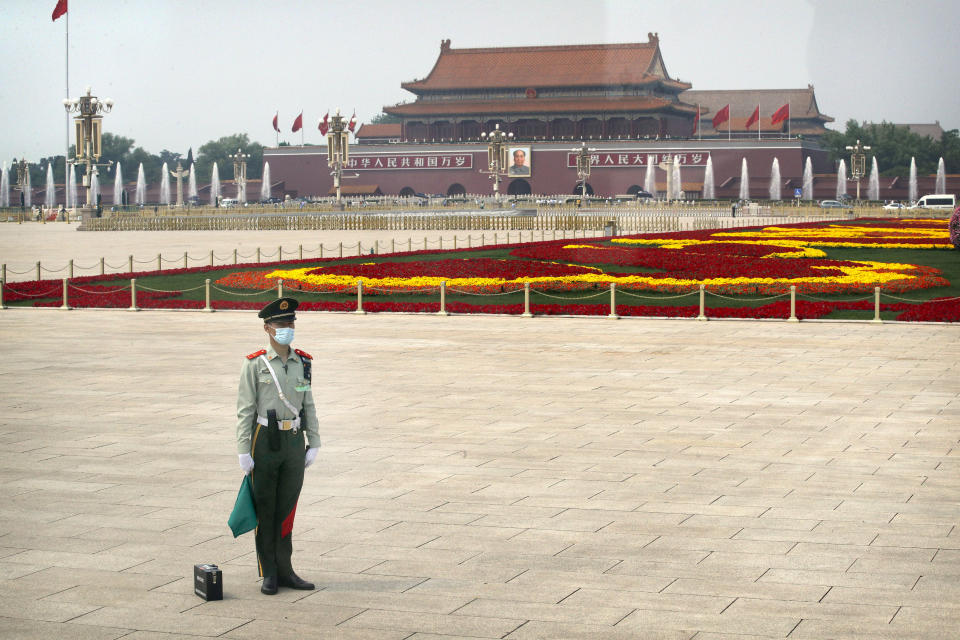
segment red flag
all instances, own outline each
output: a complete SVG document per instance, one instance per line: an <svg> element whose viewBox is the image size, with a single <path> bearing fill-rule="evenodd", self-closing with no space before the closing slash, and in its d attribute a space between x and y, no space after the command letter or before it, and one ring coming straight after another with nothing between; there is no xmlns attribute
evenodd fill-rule
<svg viewBox="0 0 960 640"><path fill-rule="evenodd" d="M278 125L278 112L276 113L274 117L272 123L273 127L278 134L280 131Z"/></svg>
<svg viewBox="0 0 960 640"><path fill-rule="evenodd" d="M747 121L744 128L748 129L755 123L759 122L759 112L760 108L759 105Z"/></svg>
<svg viewBox="0 0 960 640"><path fill-rule="evenodd" d="M329 112L327 112L324 117L322 121L319 123L318 128L320 130L321 134L325 136L327 134L329 127L328 123L329 117Z"/></svg>
<svg viewBox="0 0 960 640"><path fill-rule="evenodd" d="M712 125L715 129L725 122L729 119L730 105L728 104L723 108L716 113L712 120Z"/></svg>
<svg viewBox="0 0 960 640"><path fill-rule="evenodd" d="M697 108L697 112L693 124L691 135L692 136L696 135L698 126L700 119L700 106L698 103Z"/></svg>
<svg viewBox="0 0 960 640"><path fill-rule="evenodd" d="M354 111L348 124L348 128L350 132L354 132L357 123L355 111Z"/></svg>
<svg viewBox="0 0 960 640"><path fill-rule="evenodd" d="M68 7L68 0L58 0L52 14L52 20L55 21L63 15L67 13Z"/></svg>
<svg viewBox="0 0 960 640"><path fill-rule="evenodd" d="M781 123L786 120L790 118L789 107L789 102L780 108L772 115L771 120L771 124L775 126L776 125Z"/></svg>
<svg viewBox="0 0 960 640"><path fill-rule="evenodd" d="M302 111L297 117L293 123L292 132L298 132L302 127Z"/></svg>

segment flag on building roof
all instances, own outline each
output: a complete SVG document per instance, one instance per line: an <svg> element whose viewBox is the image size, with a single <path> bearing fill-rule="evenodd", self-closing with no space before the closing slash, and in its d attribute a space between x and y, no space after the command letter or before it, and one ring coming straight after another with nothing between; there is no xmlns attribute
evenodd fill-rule
<svg viewBox="0 0 960 640"><path fill-rule="evenodd" d="M354 111L348 124L348 128L350 132L354 132L357 121L355 111Z"/></svg>
<svg viewBox="0 0 960 640"><path fill-rule="evenodd" d="M327 112L319 123L318 128L322 135L326 135L328 131L329 127L328 123L329 117L329 112Z"/></svg>
<svg viewBox="0 0 960 640"><path fill-rule="evenodd" d="M278 112L277 112L274 117L272 123L273 127L278 134L280 131L278 125Z"/></svg>
<svg viewBox="0 0 960 640"><path fill-rule="evenodd" d="M789 102L780 108L772 115L771 120L771 124L775 126L776 125L781 123L784 121L789 119L790 115Z"/></svg>
<svg viewBox="0 0 960 640"><path fill-rule="evenodd" d="M759 113L760 107L759 104L753 113L749 118L745 124L745 128L749 129L753 124L759 122Z"/></svg>
<svg viewBox="0 0 960 640"><path fill-rule="evenodd" d="M697 111L693 123L692 131L690 136L696 135L700 119L701 111L700 105L698 103L697 107Z"/></svg>
<svg viewBox="0 0 960 640"><path fill-rule="evenodd" d="M718 111L715 115L712 120L712 125L715 129L725 122L729 120L730 111L730 107L729 102L727 105Z"/></svg>
<svg viewBox="0 0 960 640"><path fill-rule="evenodd" d="M60 17L67 13L68 9L68 0L58 0L52 14L52 20L55 21Z"/></svg>
<svg viewBox="0 0 960 640"><path fill-rule="evenodd" d="M297 117L293 123L292 132L298 132L302 127L302 111Z"/></svg>

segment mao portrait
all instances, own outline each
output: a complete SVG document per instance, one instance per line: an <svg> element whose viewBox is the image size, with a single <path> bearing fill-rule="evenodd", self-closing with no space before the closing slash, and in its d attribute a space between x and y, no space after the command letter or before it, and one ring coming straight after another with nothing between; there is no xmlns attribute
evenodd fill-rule
<svg viewBox="0 0 960 640"><path fill-rule="evenodd" d="M509 176L530 176L532 171L531 156L531 148L528 146L524 147L511 147L509 150L509 163L507 171Z"/></svg>

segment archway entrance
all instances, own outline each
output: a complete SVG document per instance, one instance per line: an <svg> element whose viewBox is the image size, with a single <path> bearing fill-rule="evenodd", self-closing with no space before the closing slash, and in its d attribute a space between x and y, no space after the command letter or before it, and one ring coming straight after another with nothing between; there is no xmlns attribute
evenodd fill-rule
<svg viewBox="0 0 960 640"><path fill-rule="evenodd" d="M576 183L572 189L571 193L575 195L580 195L583 193L581 183ZM586 183L586 194L591 196L595 194L592 186L590 183Z"/></svg>
<svg viewBox="0 0 960 640"><path fill-rule="evenodd" d="M449 186L446 192L447 196L464 196L466 193L465 187L458 183L454 183Z"/></svg>
<svg viewBox="0 0 960 640"><path fill-rule="evenodd" d="M509 185L507 191L508 195L528 195L532 193L530 185L528 181L524 179L513 179Z"/></svg>
<svg viewBox="0 0 960 640"><path fill-rule="evenodd" d="M631 185L627 190L626 193L630 195L635 195L639 192L643 190L639 185L633 184L635 185Z"/></svg>
<svg viewBox="0 0 960 640"><path fill-rule="evenodd" d="M416 193L414 189L408 186L406 186L400 190L399 195L401 197L413 197Z"/></svg>

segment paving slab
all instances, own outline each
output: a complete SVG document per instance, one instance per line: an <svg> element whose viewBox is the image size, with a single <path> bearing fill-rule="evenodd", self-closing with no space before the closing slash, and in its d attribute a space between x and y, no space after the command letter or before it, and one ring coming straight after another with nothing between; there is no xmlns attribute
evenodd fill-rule
<svg viewBox="0 0 960 640"><path fill-rule="evenodd" d="M233 539L225 524L240 478L233 441L237 377L244 355L261 347L263 332L253 313L82 311L0 309L0 433L0 636L84 638L279 637L381 638L536 637L727 639L750 637L954 638L960 607L942 605L960 595L960 385L960 326L928 325L576 318L540 318L304 313L298 321L298 346L315 355L315 389L324 447L307 475L294 534L296 569L319 586L314 594L284 590L272 599L260 595L251 536ZM217 561L224 570L225 601L205 603L192 595L192 564ZM155 251L159 238L144 234L130 249Z"/></svg>

